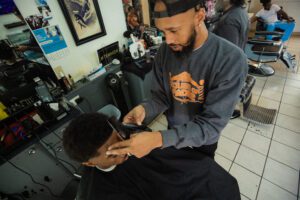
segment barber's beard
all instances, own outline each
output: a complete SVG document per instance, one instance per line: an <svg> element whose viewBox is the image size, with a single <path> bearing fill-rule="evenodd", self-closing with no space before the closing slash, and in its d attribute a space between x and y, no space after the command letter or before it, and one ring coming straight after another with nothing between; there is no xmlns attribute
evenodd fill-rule
<svg viewBox="0 0 300 200"><path fill-rule="evenodd" d="M187 43L185 44L187 45L182 45L182 50L180 51L174 51L173 49L173 52L177 58L185 58L191 55L192 51L193 53L194 46L196 39L196 32L194 29L193 32L189 38Z"/></svg>

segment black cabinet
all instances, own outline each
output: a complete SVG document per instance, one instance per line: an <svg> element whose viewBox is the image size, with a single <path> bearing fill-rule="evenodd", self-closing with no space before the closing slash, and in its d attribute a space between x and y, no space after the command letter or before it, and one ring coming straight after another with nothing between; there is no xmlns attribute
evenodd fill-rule
<svg viewBox="0 0 300 200"><path fill-rule="evenodd" d="M73 178L72 174L60 165L50 153L40 143L36 143L25 150L1 166L0 167L0 175L1 179L0 184L0 190L8 194L17 193L22 193L26 196L30 197L34 199L38 197L47 196L51 199L52 195L60 196L67 185ZM28 174L30 174L34 180L37 184L33 182ZM53 193L51 195L49 190ZM41 184L46 186L39 185ZM49 189L48 191L47 186Z"/></svg>
<svg viewBox="0 0 300 200"><path fill-rule="evenodd" d="M40 133L41 137L34 143L30 145L19 153L0 165L0 192L7 194L21 194L28 199L34 200L67 199L64 197L56 198L53 196L61 196L64 192L65 188L75 179L74 174L80 166L80 163L70 160L64 151L62 141L62 132L69 122L69 120L55 128L52 132L49 126L46 134Z"/></svg>

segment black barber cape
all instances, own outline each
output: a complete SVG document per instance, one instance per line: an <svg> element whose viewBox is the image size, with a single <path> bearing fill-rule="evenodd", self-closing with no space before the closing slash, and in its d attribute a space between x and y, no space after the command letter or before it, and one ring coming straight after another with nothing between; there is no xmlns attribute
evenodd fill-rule
<svg viewBox="0 0 300 200"><path fill-rule="evenodd" d="M213 200L211 199L233 200L240 199L240 193L236 179L210 158L199 152L189 148L185 148L179 150L172 147L162 149L158 149L153 151L146 157L139 159L132 156L124 163L117 166L112 172L104 172L94 168L86 168L81 180L76 200L178 200Z"/></svg>

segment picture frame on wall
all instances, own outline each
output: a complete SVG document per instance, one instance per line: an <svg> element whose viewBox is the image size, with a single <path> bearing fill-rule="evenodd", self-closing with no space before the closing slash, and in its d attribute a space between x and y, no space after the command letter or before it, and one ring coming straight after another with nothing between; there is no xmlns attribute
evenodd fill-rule
<svg viewBox="0 0 300 200"><path fill-rule="evenodd" d="M98 2L98 0L58 0L63 13L65 17L74 39L77 46L106 35L106 31Z"/></svg>

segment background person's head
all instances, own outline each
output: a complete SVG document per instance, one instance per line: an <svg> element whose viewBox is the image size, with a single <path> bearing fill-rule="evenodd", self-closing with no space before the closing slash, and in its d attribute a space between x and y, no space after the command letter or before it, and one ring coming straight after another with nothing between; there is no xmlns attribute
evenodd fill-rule
<svg viewBox="0 0 300 200"><path fill-rule="evenodd" d="M109 146L121 140L120 139L117 134L110 126L107 121L108 117L105 115L98 113L87 113L81 115L77 118L72 121L64 131L63 136L63 144L66 152L70 158L75 160L88 166L98 166L103 169L108 168L114 165L122 163L127 158L124 156L112 157L105 154Z"/></svg>
<svg viewBox="0 0 300 200"><path fill-rule="evenodd" d="M166 38L166 42L173 52L184 54L189 54L196 46L198 41L207 37L207 32L204 21L206 12L205 14L204 0L167 0L156 0L154 7L154 14L156 27L163 32Z"/></svg>
<svg viewBox="0 0 300 200"><path fill-rule="evenodd" d="M217 0L215 6L216 13L217 12L221 12L225 11L231 7L232 6L241 7L245 5L245 0Z"/></svg>
<svg viewBox="0 0 300 200"><path fill-rule="evenodd" d="M265 10L270 10L270 9L272 5L271 0L260 0L260 2L263 6Z"/></svg>

